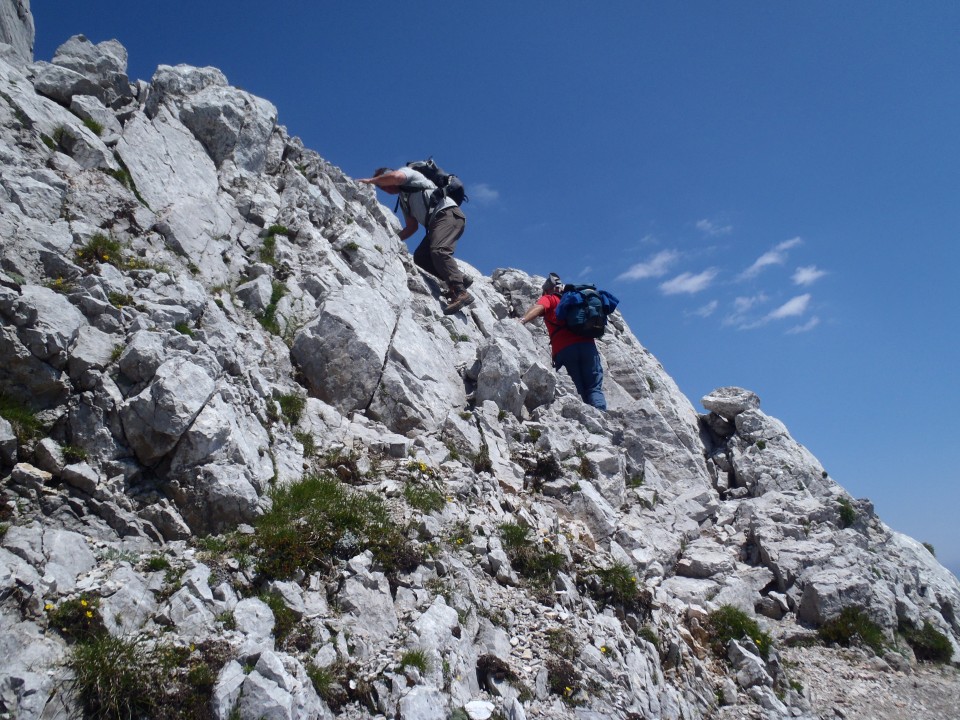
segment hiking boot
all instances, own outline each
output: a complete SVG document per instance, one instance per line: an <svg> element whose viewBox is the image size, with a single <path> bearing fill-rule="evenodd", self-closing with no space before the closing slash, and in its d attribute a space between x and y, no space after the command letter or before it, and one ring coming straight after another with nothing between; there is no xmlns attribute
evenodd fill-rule
<svg viewBox="0 0 960 720"><path fill-rule="evenodd" d="M453 314L474 302L474 297L465 290L462 290L457 296L453 298L449 304L443 309L443 314L448 315Z"/></svg>
<svg viewBox="0 0 960 720"><path fill-rule="evenodd" d="M464 275L462 283L462 290L468 289L473 283L473 279ZM452 287L443 292L443 296L447 298L451 298L455 297L457 293L456 289L452 288Z"/></svg>

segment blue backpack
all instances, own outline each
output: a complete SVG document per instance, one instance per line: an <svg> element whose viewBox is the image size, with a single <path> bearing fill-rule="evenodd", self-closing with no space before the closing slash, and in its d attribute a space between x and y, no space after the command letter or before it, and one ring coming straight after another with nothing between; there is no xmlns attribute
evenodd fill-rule
<svg viewBox="0 0 960 720"><path fill-rule="evenodd" d="M596 289L594 285L568 285L564 287L556 312L557 319L568 329L576 334L596 339L603 336L607 322L607 316L616 310L619 300L609 292Z"/></svg>

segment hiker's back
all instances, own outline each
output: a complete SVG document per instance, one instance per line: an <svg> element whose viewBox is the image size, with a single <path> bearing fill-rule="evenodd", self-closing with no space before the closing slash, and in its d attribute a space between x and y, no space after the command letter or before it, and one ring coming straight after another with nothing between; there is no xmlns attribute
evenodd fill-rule
<svg viewBox="0 0 960 720"><path fill-rule="evenodd" d="M619 303L618 299L608 292L596 289L594 285L566 285L557 308L556 315L566 328L577 335L596 339L603 336L607 323L607 316L613 312Z"/></svg>
<svg viewBox="0 0 960 720"><path fill-rule="evenodd" d="M455 201L439 192L438 186L423 174L411 168L400 168L408 178L401 188L401 196L399 201L405 212L415 218L422 226L426 227L433 214L447 208L458 206Z"/></svg>

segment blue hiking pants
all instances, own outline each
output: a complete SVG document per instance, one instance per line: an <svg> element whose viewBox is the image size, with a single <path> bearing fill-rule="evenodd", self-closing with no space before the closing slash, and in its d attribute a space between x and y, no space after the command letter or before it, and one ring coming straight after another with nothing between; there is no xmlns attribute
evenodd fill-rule
<svg viewBox="0 0 960 720"><path fill-rule="evenodd" d="M572 378L578 392L584 402L605 412L607 407L602 388L603 378L603 373L600 355L594 342L577 342L558 352L554 357L554 363L557 368L564 367Z"/></svg>

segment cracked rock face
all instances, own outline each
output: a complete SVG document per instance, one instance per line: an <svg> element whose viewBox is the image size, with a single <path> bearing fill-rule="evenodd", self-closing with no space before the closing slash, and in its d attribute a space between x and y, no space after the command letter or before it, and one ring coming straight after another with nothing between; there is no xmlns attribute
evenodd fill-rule
<svg viewBox="0 0 960 720"><path fill-rule="evenodd" d="M609 414L582 404L567 376L553 372L545 330L517 323L544 279L510 268L486 277L460 260L477 301L461 314L442 316L442 286L414 266L395 219L374 196L277 125L274 105L235 88L216 68L160 66L149 83L128 81L123 46L76 36L47 64L15 51L0 52L0 374L5 402L0 427L0 624L0 713L35 719L78 708L53 676L70 652L49 613L68 602L94 602L107 633L152 647L169 640L210 661L209 705L217 718L437 717L668 718L824 716L806 677L782 666L777 648L856 605L893 644L898 628L932 626L958 658L960 583L920 544L885 527L868 501L851 498L750 390L724 386L704 397L701 415L617 314L601 342ZM412 548L398 564L381 561L355 528L338 539L321 572L305 563L281 579L263 576L258 523L286 490L317 474L382 502ZM757 620L775 644L765 658L752 638L733 638L716 659L709 614L726 604ZM0 30L15 49L33 43L27 3L0 5ZM899 641L879 662L921 674L911 650ZM310 535L305 511L290 521L293 536Z"/></svg>
<svg viewBox="0 0 960 720"><path fill-rule="evenodd" d="M23 65L33 61L33 56L35 33L33 17L30 11L30 0L12 0L0 4L0 42L10 46L9 52L0 48L0 55L13 65Z"/></svg>

